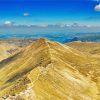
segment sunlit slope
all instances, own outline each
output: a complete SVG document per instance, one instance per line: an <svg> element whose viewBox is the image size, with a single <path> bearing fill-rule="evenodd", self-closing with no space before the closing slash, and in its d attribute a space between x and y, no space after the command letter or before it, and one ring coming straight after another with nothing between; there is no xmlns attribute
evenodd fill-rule
<svg viewBox="0 0 100 100"><path fill-rule="evenodd" d="M76 49L82 52L90 54L100 54L100 42L85 42L78 41L74 42L66 43L66 45Z"/></svg>
<svg viewBox="0 0 100 100"><path fill-rule="evenodd" d="M15 53L19 48L20 47L15 46L15 45L7 43L3 41L0 41L0 61L7 58L8 57L9 57Z"/></svg>
<svg viewBox="0 0 100 100"><path fill-rule="evenodd" d="M63 61L58 60L56 60L60 62L58 63L55 59L53 63L48 65L46 69L44 68L39 67L33 70L29 76L29 78L31 81L33 92L35 96L34 95L35 100L48 100L52 99L57 100L67 100L65 99L70 100L70 99L74 100L86 100L90 99L90 100L94 99L95 100L97 97L98 91L96 86L92 81L88 80L80 74L77 70L73 69L70 65L67 64L62 62Z"/></svg>
<svg viewBox="0 0 100 100"><path fill-rule="evenodd" d="M88 79L82 75L87 75L85 76L89 77L88 75L91 70L94 70L91 68L92 69L87 69L85 66L85 64L90 64L91 67L93 67L91 63L93 60L91 60L84 55L78 51L71 48L67 46L56 43L51 42L47 41L45 42L48 44L49 54L51 58L51 62L53 63L49 64L46 68L43 68L39 67L33 70L29 76L30 79L31 77L31 82L33 86L33 90L35 95L35 99L38 100L52 100L50 99L59 100L79 100L94 100L99 99L98 92L98 90L95 83L92 82L90 78ZM85 68L82 69L82 71L79 67L80 66L78 65L83 66L83 62ZM73 64L76 64L77 68L75 68L75 66L72 67ZM82 72L83 73L81 75L80 72ZM83 71L87 70L85 71L87 72L83 72ZM79 72L78 69L78 67L79 68ZM36 75L37 73L37 77ZM91 78L91 75L90 76Z"/></svg>
<svg viewBox="0 0 100 100"><path fill-rule="evenodd" d="M82 66L81 66L75 67L78 68L79 71L86 75L87 73L87 76L92 78L92 80L96 82L99 87L99 91L100 89L100 42L87 42L75 41L77 42L66 43L66 45L78 50L84 53L85 54L87 54L90 58L91 60L92 58L92 62L90 62L86 64L85 64Z"/></svg>
<svg viewBox="0 0 100 100"><path fill-rule="evenodd" d="M25 48L15 55L5 60L0 63L0 97L18 94L19 95L26 100L99 100L99 86L97 82L99 82L99 74L94 75L94 72L91 76L89 71L95 71L96 69L95 67L99 66L98 62L84 54L68 46L66 46L62 44L54 42L45 39L41 39L31 44L31 45ZM91 66L91 68L89 67L88 69L87 65ZM23 92L24 90L29 92ZM95 76L96 81L94 79ZM97 77L98 77L98 81L97 81ZM91 64L93 63L94 65ZM30 95L27 94L29 93Z"/></svg>

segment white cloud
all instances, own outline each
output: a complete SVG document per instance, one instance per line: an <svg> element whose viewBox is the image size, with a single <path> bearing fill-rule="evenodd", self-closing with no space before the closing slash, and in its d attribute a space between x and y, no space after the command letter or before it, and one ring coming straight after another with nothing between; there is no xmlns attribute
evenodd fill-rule
<svg viewBox="0 0 100 100"><path fill-rule="evenodd" d="M96 5L94 9L96 9L94 10L100 12L100 4Z"/></svg>
<svg viewBox="0 0 100 100"><path fill-rule="evenodd" d="M11 26L16 23L11 21L10 21L6 21L5 20L4 25L9 26Z"/></svg>
<svg viewBox="0 0 100 100"><path fill-rule="evenodd" d="M29 16L29 13L24 13L23 16Z"/></svg>
<svg viewBox="0 0 100 100"><path fill-rule="evenodd" d="M100 2L100 0L91 0L95 2Z"/></svg>
<svg viewBox="0 0 100 100"><path fill-rule="evenodd" d="M94 0L92 1L97 1L98 2L100 0Z"/></svg>

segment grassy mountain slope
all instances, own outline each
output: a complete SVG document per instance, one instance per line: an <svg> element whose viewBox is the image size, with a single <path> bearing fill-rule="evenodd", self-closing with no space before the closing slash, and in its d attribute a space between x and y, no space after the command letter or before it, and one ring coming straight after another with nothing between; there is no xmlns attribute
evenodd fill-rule
<svg viewBox="0 0 100 100"><path fill-rule="evenodd" d="M66 43L66 45L76 49L82 52L90 54L95 54L100 53L100 42L85 42L78 41L74 42Z"/></svg>
<svg viewBox="0 0 100 100"><path fill-rule="evenodd" d="M12 44L2 41L0 41L0 61L7 58L8 57L12 56L12 55L20 48Z"/></svg>
<svg viewBox="0 0 100 100"><path fill-rule="evenodd" d="M9 95L13 95L14 96L14 100L18 100L16 99L19 98L23 100L99 100L99 72L99 61L94 59L91 58L93 57L88 57L88 56L70 47L63 44L58 43L44 39L41 39L24 48L18 53L11 57L5 60L0 63L0 96L3 97L10 98ZM98 67L98 72L96 71L97 69Z"/></svg>

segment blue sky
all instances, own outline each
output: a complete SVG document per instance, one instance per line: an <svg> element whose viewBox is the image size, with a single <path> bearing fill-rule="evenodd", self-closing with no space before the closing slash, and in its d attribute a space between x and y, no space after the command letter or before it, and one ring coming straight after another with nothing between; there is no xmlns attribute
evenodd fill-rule
<svg viewBox="0 0 100 100"><path fill-rule="evenodd" d="M88 25L86 24L93 25L100 25L100 9L98 5L99 5L99 0L0 0L0 24L2 24L8 21L8 23L12 22L18 24L51 24L62 23L69 24L76 23L83 24ZM97 5L97 9L96 7Z"/></svg>

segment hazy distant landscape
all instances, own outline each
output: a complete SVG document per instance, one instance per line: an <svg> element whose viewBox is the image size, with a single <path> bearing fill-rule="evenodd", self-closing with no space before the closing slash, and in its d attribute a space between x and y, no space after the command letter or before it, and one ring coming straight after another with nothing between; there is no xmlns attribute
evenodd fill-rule
<svg viewBox="0 0 100 100"><path fill-rule="evenodd" d="M77 40L84 41L95 41L99 42L100 40L100 34L99 29L100 29L99 27L95 28L89 27L91 28L79 26L75 26L65 27L67 26L63 27L65 26L61 27L60 25L56 26L58 25L53 25L51 26L44 27L40 26L41 27L37 26L29 26L31 27L25 26L18 26L20 27L16 26L17 27L12 26L8 26L0 28L0 39L6 39L15 38L26 39L30 39L30 38L34 40L35 38L35 40L41 38L47 38L51 40L57 41L62 43L74 41L79 41Z"/></svg>

